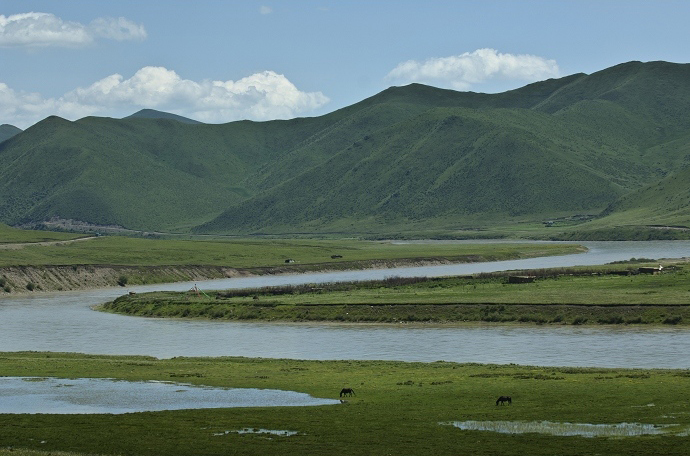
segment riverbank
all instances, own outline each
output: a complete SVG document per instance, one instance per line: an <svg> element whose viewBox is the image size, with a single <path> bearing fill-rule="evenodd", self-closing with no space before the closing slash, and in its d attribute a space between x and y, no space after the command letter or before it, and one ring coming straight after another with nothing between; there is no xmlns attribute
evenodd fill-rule
<svg viewBox="0 0 690 456"><path fill-rule="evenodd" d="M275 267L238 268L216 266L189 266L185 265L173 266L125 266L113 265L27 266L0 267L0 296L41 292L67 291L113 287L119 287L126 291L128 286L195 281L242 277L253 277L269 275L318 273L355 270L429 266L470 263L489 261L478 257L474 257L463 260L459 258L455 261L442 258L436 258L400 260L376 260L352 262L342 262L338 264L291 264Z"/></svg>
<svg viewBox="0 0 690 456"><path fill-rule="evenodd" d="M355 392L338 405L314 407L269 407L186 410L108 415L0 414L0 440L4 448L0 454L14 454L21 449L31 449L38 456L44 452L69 451L73 456L98 454L189 455L247 454L317 455L328 454L366 455L379 454L457 455L460 447L463 453L481 455L511 454L554 455L606 454L611 455L648 454L684 455L690 442L690 399L690 375L688 370L575 368L466 364L448 362L414 363L391 361L318 361L224 357L159 359L148 357L115 356L51 353L0 353L0 376L79 378L110 378L132 381L164 381L215 387L276 389L304 392L316 397L340 399L341 388L352 388ZM511 404L497 405L498 396L511 396ZM289 435L270 434L260 430L290 431Z"/></svg>
<svg viewBox="0 0 690 456"><path fill-rule="evenodd" d="M583 247L571 244L551 244L447 245L427 246L347 241L343 243L289 241L257 243L218 243L171 241L117 240L100 238L97 245L89 241L71 244L67 246L26 247L18 251L24 258L18 255L5 261L8 265L0 267L0 297L4 295L48 291L59 291L128 286L268 275L289 274L469 263L510 260L585 252ZM194 261L208 259L213 254L216 264L189 264ZM106 264L96 262L118 258L119 264ZM53 263L70 259L75 264L57 265ZM25 264L14 265L8 261L19 262L21 259ZM167 261L178 263L150 264Z"/></svg>
<svg viewBox="0 0 690 456"><path fill-rule="evenodd" d="M48 266L17 266L0 268L0 296L41 292L65 291L114 287L120 287L125 289L129 285L156 283L169 283L183 281L203 280L228 277L239 277L246 273L236 269L211 266L118 266L96 265L81 265L59 266L46 265Z"/></svg>
<svg viewBox="0 0 690 456"><path fill-rule="evenodd" d="M135 316L185 318L237 321L342 322L361 323L413 323L458 324L484 322L518 324L589 325L690 325L690 291L687 287L690 271L689 263L682 261L667 261L661 268L644 263L580 268L518 271L445 278L391 278L379 281L274 287L210 292L202 294L197 292L159 292L124 296L98 307L99 310Z"/></svg>

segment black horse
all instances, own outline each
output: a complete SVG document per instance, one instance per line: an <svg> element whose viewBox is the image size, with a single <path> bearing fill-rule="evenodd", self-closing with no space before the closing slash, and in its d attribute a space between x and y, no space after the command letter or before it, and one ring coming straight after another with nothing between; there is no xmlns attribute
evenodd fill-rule
<svg viewBox="0 0 690 456"><path fill-rule="evenodd" d="M340 393L340 397L346 396L350 396L355 395L355 393L353 389L351 388L343 388Z"/></svg>
<svg viewBox="0 0 690 456"><path fill-rule="evenodd" d="M509 396L501 396L497 399L496 404L497 405L503 405L507 402L509 405L512 404L512 398Z"/></svg>

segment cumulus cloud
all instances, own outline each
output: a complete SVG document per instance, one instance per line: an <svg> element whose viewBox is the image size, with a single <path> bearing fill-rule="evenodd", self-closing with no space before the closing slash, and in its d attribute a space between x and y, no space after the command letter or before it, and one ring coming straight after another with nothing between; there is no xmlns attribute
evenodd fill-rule
<svg viewBox="0 0 690 456"><path fill-rule="evenodd" d="M51 99L44 99L39 93L20 92L13 90L5 84L0 82L0 119L4 119L0 123L8 123L23 128L35 122L35 120L45 117L43 113L56 113L56 107L55 100Z"/></svg>
<svg viewBox="0 0 690 456"><path fill-rule="evenodd" d="M269 14L270 14L274 11L273 10L271 7L267 6L261 6L260 9L260 14L264 15Z"/></svg>
<svg viewBox="0 0 690 456"><path fill-rule="evenodd" d="M259 120L288 119L314 110L326 104L330 100L320 92L302 92L283 75L270 71L257 73L235 81L216 81L206 80L198 82L181 78L175 71L162 67L149 66L141 69L128 79L118 74L110 75L86 87L75 89L56 99L44 99L39 94L17 92L0 82L0 115L5 123L11 123L22 128L54 113L72 120L89 115L115 115L119 113L131 113L144 107L171 112L205 122L218 123L244 119Z"/></svg>
<svg viewBox="0 0 690 456"><path fill-rule="evenodd" d="M101 38L121 41L145 39L147 35L143 25L137 24L125 18L98 18L87 25L71 21L66 21L50 13L30 12L6 16L0 14L0 46L7 47L25 47L29 48L48 47L79 47L88 45Z"/></svg>
<svg viewBox="0 0 690 456"><path fill-rule="evenodd" d="M472 85L482 83L493 79L516 80L532 82L560 75L556 61L537 56L524 54L518 55L500 53L493 49L479 49L475 51L455 56L436 58L432 58L422 62L412 60L401 63L387 75L387 79L406 82L440 83L458 90L468 90Z"/></svg>

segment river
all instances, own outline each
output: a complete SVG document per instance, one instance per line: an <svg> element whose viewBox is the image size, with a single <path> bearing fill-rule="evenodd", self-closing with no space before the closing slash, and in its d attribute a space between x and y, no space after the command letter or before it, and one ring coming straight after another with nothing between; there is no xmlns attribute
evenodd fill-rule
<svg viewBox="0 0 690 456"><path fill-rule="evenodd" d="M690 368L690 330L682 328L596 327L554 327L483 325L464 327L421 325L392 325L252 323L150 319L109 314L91 310L91 306L114 298L124 293L122 288L102 289L0 298L0 351L44 351L98 354L145 355L161 358L180 356L235 356L327 360L346 359L419 361L424 362L443 361L554 366L630 367L645 368ZM677 258L690 256L690 241L654 241L650 242L581 242L590 249L583 254L512 261L314 274L287 275L215 280L195 283L204 290L289 284L376 279L394 276L443 276L528 268L602 264L632 258ZM139 292L158 290L190 290L194 282L132 287L128 290Z"/></svg>

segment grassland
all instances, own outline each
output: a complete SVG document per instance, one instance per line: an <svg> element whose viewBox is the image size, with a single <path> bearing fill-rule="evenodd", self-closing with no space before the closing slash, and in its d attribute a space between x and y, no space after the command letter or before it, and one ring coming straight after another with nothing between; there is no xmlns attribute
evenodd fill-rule
<svg viewBox="0 0 690 456"><path fill-rule="evenodd" d="M102 306L102 310L140 316L237 320L368 322L385 323L427 322L434 323L464 323L484 322L546 324L649 324L690 325L690 264L676 263L666 267L661 274L638 274L639 264L609 265L599 267L511 272L515 275L534 278L532 283L510 283L509 273L483 274L470 277L392 279L360 283L339 283L216 292L198 296L192 293L159 292L121 297Z"/></svg>
<svg viewBox="0 0 690 456"><path fill-rule="evenodd" d="M243 239L220 241L165 240L114 236L105 236L72 242L68 240L48 243L0 244L0 289L7 293L34 291L38 290L53 291L210 279L244 275L255 275L427 264L493 261L582 252L578 245L532 244L458 245L444 244L425 245L415 244L397 244L381 241L339 240L297 240ZM28 239L32 239L33 233L17 231Z"/></svg>
<svg viewBox="0 0 690 456"><path fill-rule="evenodd" d="M686 370L650 370L534 367L461 364L443 362L417 363L366 361L312 361L234 358L179 358L164 360L142 357L112 357L51 353L0 353L0 376L85 377L172 381L220 387L276 388L304 392L318 397L337 398L341 387L354 387L356 394L341 405L317 407L289 407L188 410L107 415L0 415L0 441L3 448L69 452L75 455L99 454L176 455L263 454L304 455L342 454L355 455L411 454L420 455L554 455L606 454L610 455L685 454L690 440L686 431L690 424L690 372ZM441 423L468 420L610 424L633 423L675 426L672 434L609 438L559 437L536 433L512 434L462 430ZM298 431L297 436L284 437L224 432L249 428ZM499 395L512 395L513 403L509 406L494 405ZM0 449L2 456L16 453Z"/></svg>
<svg viewBox="0 0 690 456"><path fill-rule="evenodd" d="M4 245L19 243L31 243L52 242L70 240L82 237L84 236L80 234L53 232L47 231L25 230L10 227L4 224L0 223L0 249Z"/></svg>
<svg viewBox="0 0 690 456"><path fill-rule="evenodd" d="M355 269L364 262L459 262L492 261L582 252L582 247L565 244L495 244L491 245L413 244L396 244L384 241L334 240L256 240L243 239L224 241L161 240L108 236L75 243L49 246L26 246L20 250L6 251L0 250L0 266L98 264L138 266L182 265L204 265L240 268L263 268L289 265L295 269L328 267L338 269ZM291 258L295 263L286 263Z"/></svg>

